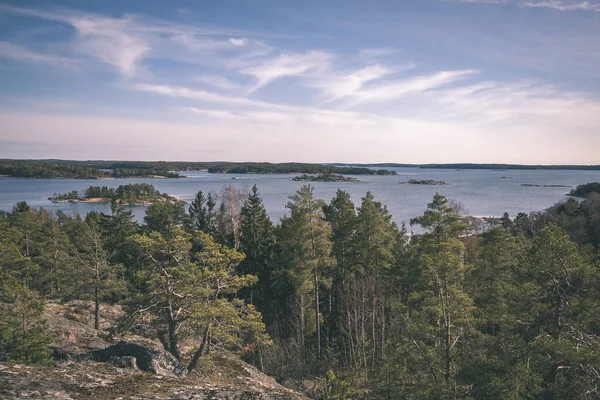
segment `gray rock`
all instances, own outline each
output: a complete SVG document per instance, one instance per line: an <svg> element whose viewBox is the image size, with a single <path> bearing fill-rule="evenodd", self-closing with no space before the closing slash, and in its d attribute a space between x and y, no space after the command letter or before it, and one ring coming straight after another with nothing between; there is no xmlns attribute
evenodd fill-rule
<svg viewBox="0 0 600 400"><path fill-rule="evenodd" d="M144 371L153 373L158 375L167 376L184 377L187 373L187 369L171 354L164 350L145 345L127 341L119 341L119 342L104 349L92 351L87 354L87 357L94 361L107 362L111 360L111 358L116 357L120 358L127 357L135 358L135 362L138 368Z"/></svg>
<svg viewBox="0 0 600 400"><path fill-rule="evenodd" d="M109 359L109 360L112 364L119 368L129 368L135 370L139 370L138 366L137 365L137 360L135 357L129 356L122 356L120 357L114 356Z"/></svg>

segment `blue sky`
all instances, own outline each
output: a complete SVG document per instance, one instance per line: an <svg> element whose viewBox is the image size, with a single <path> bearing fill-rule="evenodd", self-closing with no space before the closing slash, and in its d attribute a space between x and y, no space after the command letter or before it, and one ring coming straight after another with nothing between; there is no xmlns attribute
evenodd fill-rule
<svg viewBox="0 0 600 400"><path fill-rule="evenodd" d="M10 158L352 162L502 162L536 164L598 164L600 144L600 0L415 0L191 1L20 1L0 1L0 158Z"/></svg>

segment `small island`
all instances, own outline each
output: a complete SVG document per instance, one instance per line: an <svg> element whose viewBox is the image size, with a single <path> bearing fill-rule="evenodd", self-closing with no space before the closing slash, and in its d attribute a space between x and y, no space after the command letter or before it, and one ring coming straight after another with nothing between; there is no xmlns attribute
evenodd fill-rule
<svg viewBox="0 0 600 400"><path fill-rule="evenodd" d="M554 188L563 188L570 187L566 185L550 184L522 184L519 186L526 187L535 187Z"/></svg>
<svg viewBox="0 0 600 400"><path fill-rule="evenodd" d="M339 174L331 173L320 173L318 174L304 174L297 176L292 179L293 181L308 182L360 182L360 180L356 178Z"/></svg>
<svg viewBox="0 0 600 400"><path fill-rule="evenodd" d="M398 182L401 184L423 185L447 185L447 183L443 181L427 180L421 180L409 179L408 181Z"/></svg>
<svg viewBox="0 0 600 400"><path fill-rule="evenodd" d="M161 193L152 186L154 185L141 183L143 184L134 184L122 185L116 188L110 188L106 186L90 186L82 193L75 190L68 193L60 194L55 194L47 199L55 203L76 203L80 202L95 203L108 203L114 201L121 204L128 205L135 205L148 206L156 203L175 202L183 201L175 196L170 195L166 193Z"/></svg>

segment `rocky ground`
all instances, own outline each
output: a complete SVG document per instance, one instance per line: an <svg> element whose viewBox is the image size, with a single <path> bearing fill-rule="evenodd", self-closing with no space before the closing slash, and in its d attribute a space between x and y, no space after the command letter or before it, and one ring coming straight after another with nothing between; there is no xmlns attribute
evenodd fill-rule
<svg viewBox="0 0 600 400"><path fill-rule="evenodd" d="M42 398L47 399L134 399L139 400L146 399L267 400L302 400L307 398L284 387L252 366L243 362L236 356L223 351L216 351L203 360L198 370L180 378L169 372L152 373L143 371L131 357L112 357L106 362L94 361L90 354L97 354L98 350L107 348L122 339L161 351L160 347L146 339L133 337L121 338L112 338L103 330L94 330L89 323L85 304L65 305L49 304L46 313L50 329L56 337L53 347L57 358L51 366L45 367L0 363L0 399ZM119 315L119 308L106 308L105 315L113 318Z"/></svg>

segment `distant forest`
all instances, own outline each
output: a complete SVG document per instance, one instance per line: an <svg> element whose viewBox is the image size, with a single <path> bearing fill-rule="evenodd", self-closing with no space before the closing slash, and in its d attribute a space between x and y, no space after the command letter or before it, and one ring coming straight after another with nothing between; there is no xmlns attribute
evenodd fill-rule
<svg viewBox="0 0 600 400"><path fill-rule="evenodd" d="M244 174L251 173L261 174L290 173L334 173L356 175L397 175L394 171L361 167L344 167L320 164L296 163L282 163L278 164L266 163L200 162L173 162L115 161L80 161L58 160L0 160L0 175L5 175L13 177L38 178L63 178L90 179L159 177L168 178L176 178L183 177L176 171L206 170L210 173Z"/></svg>
<svg viewBox="0 0 600 400"><path fill-rule="evenodd" d="M500 170L600 170L600 165L534 165L512 164L490 164L468 163L429 164L411 164L389 163L378 163L374 164L333 164L339 166L373 167L380 168L417 168L440 169L477 169Z"/></svg>
<svg viewBox="0 0 600 400"><path fill-rule="evenodd" d="M84 161L62 160L11 160L5 159L0 161L0 175L28 178L64 178L87 179L130 178L147 178L151 177L166 178L181 178L180 171L206 170L210 173L249 174L316 174L320 173L352 175L397 175L397 172L384 168L399 168L464 169L510 170L600 170L600 165L529 165L507 164L477 164L469 163L447 164L397 164L393 163L369 164L271 163L263 162L191 162L177 161L173 162L155 161Z"/></svg>

